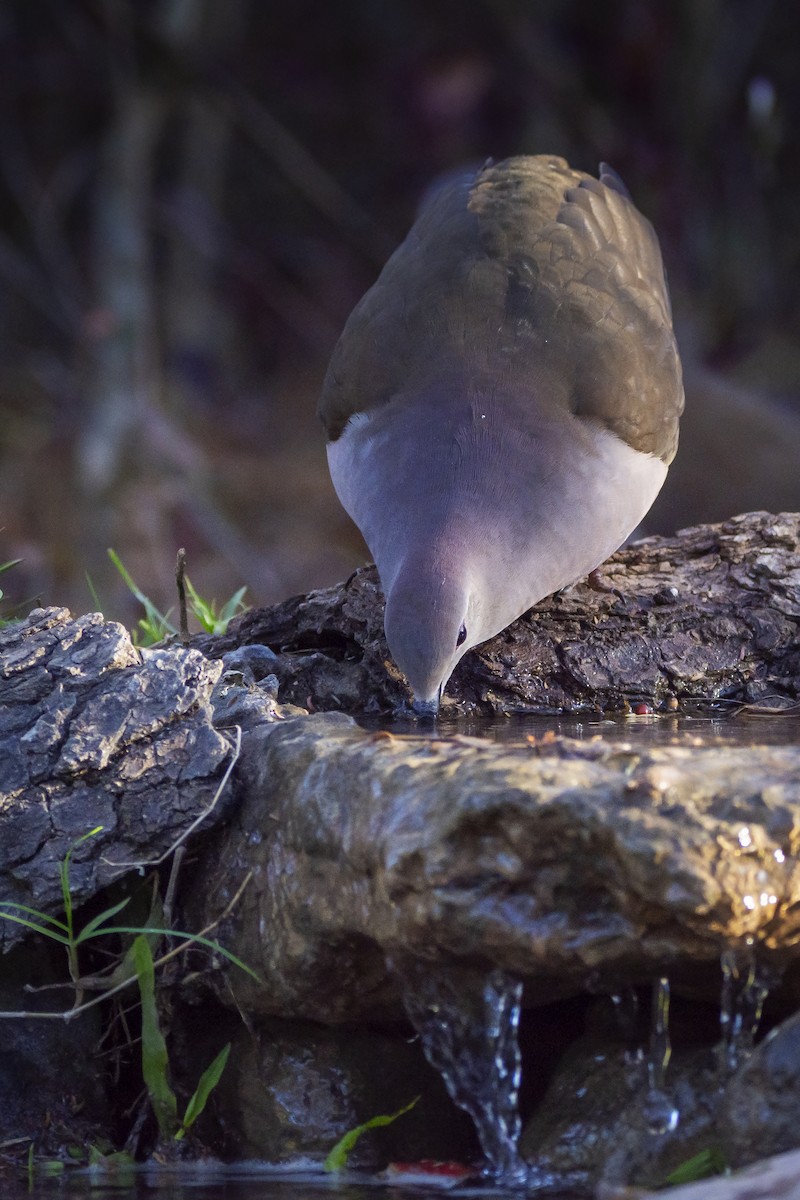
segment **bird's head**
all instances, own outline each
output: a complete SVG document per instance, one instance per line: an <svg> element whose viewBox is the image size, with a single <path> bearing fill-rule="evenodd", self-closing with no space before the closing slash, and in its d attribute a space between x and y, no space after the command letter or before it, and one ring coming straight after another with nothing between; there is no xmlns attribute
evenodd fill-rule
<svg viewBox="0 0 800 1200"><path fill-rule="evenodd" d="M415 712L433 714L437 712L443 691L456 665L466 651L483 639L476 627L477 614L474 594L464 573L453 575L445 573L435 563L420 561L405 564L388 592L385 615L385 630L389 648L396 663L405 674L413 692Z"/></svg>

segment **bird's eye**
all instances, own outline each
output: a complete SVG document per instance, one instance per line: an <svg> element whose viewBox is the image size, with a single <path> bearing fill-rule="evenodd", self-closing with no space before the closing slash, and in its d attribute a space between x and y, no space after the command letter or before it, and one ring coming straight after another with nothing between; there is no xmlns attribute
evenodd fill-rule
<svg viewBox="0 0 800 1200"><path fill-rule="evenodd" d="M457 647L462 645L466 639L467 633L466 626L462 623L459 631L457 637Z"/></svg>

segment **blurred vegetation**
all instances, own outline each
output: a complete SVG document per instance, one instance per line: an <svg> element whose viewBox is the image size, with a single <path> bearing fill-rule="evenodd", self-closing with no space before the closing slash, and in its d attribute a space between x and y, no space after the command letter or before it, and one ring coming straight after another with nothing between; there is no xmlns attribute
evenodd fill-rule
<svg viewBox="0 0 800 1200"><path fill-rule="evenodd" d="M169 607L175 549L186 545L191 573L205 593L227 594L243 583L256 604L342 578L362 554L330 488L313 405L330 350L350 309L411 221L420 195L438 172L491 156L553 152L592 172L601 158L612 163L661 234L679 327L692 360L764 395L800 405L797 336L800 325L800 49L794 6L772 0L459 0L299 0L283 5L250 0L4 0L0 10L0 558L24 560L2 580L11 599L91 607L83 572L90 571L107 613L131 620L130 599L104 557L113 544L147 592Z"/></svg>

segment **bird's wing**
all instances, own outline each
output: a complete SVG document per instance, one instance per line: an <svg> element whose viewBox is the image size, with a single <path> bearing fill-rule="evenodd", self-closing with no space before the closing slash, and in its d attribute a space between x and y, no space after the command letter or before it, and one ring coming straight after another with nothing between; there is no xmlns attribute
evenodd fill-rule
<svg viewBox="0 0 800 1200"><path fill-rule="evenodd" d="M683 393L664 271L655 232L631 202L619 177L603 164L599 180L570 168L562 159L540 156L514 158L453 181L434 192L406 239L352 315L335 350L324 386L319 412L333 440L353 414L424 391L440 396L439 382L511 394L541 407L565 407L581 418L603 424L635 448L670 462L675 453Z"/></svg>

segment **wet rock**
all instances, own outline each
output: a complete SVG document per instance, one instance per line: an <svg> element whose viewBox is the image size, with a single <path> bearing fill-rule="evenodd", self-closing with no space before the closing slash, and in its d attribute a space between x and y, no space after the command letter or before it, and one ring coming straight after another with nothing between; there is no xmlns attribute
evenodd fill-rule
<svg viewBox="0 0 800 1200"><path fill-rule="evenodd" d="M646 538L619 551L600 568L603 592L583 583L541 602L495 638L465 656L448 685L446 698L449 711L503 712L617 710L641 702L653 705L726 699L752 703L768 696L789 701L800 699L800 514L759 512L681 531L677 536ZM383 599L374 568L365 568L341 586L296 597L270 609L254 610L236 619L223 637L198 636L193 643L214 658L248 642L268 645L278 653L273 672L279 680L279 698L315 711L386 712L409 700L405 682L391 662L383 634Z"/></svg>
<svg viewBox="0 0 800 1200"><path fill-rule="evenodd" d="M219 1095L225 1152L277 1157L328 1150L328 1135L407 1102L402 1027L408 979L426 978L426 1005L433 1010L458 971L476 996L493 970L523 981L527 1009L668 975L677 991L715 1001L720 993L720 953L736 945L777 973L792 962L800 908L800 747L669 744L658 748L552 738L500 746L475 739L367 734L340 712L287 719L286 698L310 707L379 708L404 696L404 684L385 657L377 581L366 571L342 587L249 616L227 638L139 653L121 628L92 615L75 621L62 610L37 610L25 624L0 631L0 898L54 912L62 903L57 867L71 843L99 823L104 837L77 849L71 878L76 906L170 844L208 809L231 751L219 728L237 724L245 730L237 773L206 824L183 882L183 929L211 926L242 887L240 902L212 934L259 973L259 981L193 950L193 978L162 981L182 1015L171 1036L188 1050L187 1096L215 1048L198 1065L189 998L228 1011L235 1051ZM770 689L787 700L800 691L798 517L755 515L626 549L603 573L625 596L577 590L551 599L461 666L463 702L490 708L616 705L627 698L728 695L757 698ZM657 1181L707 1127L706 1099L718 1097L706 1058L676 1051L671 1077L684 1118L679 1141L655 1143L624 1051L582 1049L577 1070L559 1075L572 1126L548 1099L529 1146L542 1162L576 1177ZM729 1137L758 1154L760 1110L733 1078L724 1103ZM442 1107L425 1127L437 1144L419 1141L420 1154L446 1154L453 1110ZM575 1110L581 1069L596 1093L596 1109ZM755 1056L753 1085L769 1087L770 1063ZM581 1140L604 1151L583 1165L571 1152ZM0 920L6 946L24 931ZM226 659L211 663L199 646Z"/></svg>
<svg viewBox="0 0 800 1200"><path fill-rule="evenodd" d="M753 937L759 956L780 966L797 936L796 910L800 887L800 747L669 746L649 749L564 739L503 746L478 741L366 734L344 715L328 714L284 723L246 735L240 777L243 800L224 839L218 841L199 866L207 886L188 912L199 925L211 916L205 896L218 908L252 871L252 883L223 930L224 943L261 975L262 986L244 978L237 985L238 1002L253 1014L298 1016L331 1023L399 1012L399 993L385 959L401 953L444 972L453 960L503 969L527 981L526 1004L582 992L591 978L595 990L668 974L718 997L720 951L730 943Z"/></svg>
<svg viewBox="0 0 800 1200"><path fill-rule="evenodd" d="M523 1132L520 1151L542 1173L563 1180L566 1185L593 1189L599 1184L636 1182L644 1186L662 1186L671 1172L690 1158L714 1144L714 1113L720 1085L719 1064L712 1050L700 1049L673 1054L663 1097L676 1119L675 1128L665 1128L663 1122L653 1120L656 1105L651 1094L645 1053L608 1038L589 1037L576 1041L557 1070L542 1104Z"/></svg>
<svg viewBox="0 0 800 1200"><path fill-rule="evenodd" d="M520 1148L539 1171L610 1196L641 1194L624 1186L635 1182L639 1187L662 1187L672 1172L697 1155L714 1151L720 1163L733 1170L800 1147L798 1080L800 1076L800 1016L795 1015L773 1029L755 1049L740 1053L737 1066L723 1044L716 1044L708 1027L687 1002L671 1033L677 1045L663 1080L663 1098L676 1114L674 1128L653 1125L646 1029L639 1028L638 1041L616 1037L607 1028L576 1040L554 1070L547 1093L523 1132ZM752 1196L778 1197L783 1191L753 1190ZM749 1190L733 1188L720 1196L751 1196ZM693 1032L706 1042L692 1047ZM696 1195L703 1200L705 1193L699 1188Z"/></svg>
<svg viewBox="0 0 800 1200"><path fill-rule="evenodd" d="M364 1135L353 1154L353 1164L382 1168L393 1157L409 1161L437 1157L472 1159L479 1155L477 1140L468 1118L457 1110L447 1096L441 1078L427 1065L418 1042L404 1029L332 1028L292 1021L269 1021L234 1030L228 1065L200 1130L206 1143L228 1160L253 1158L278 1163L304 1156L323 1160L343 1134L375 1116L394 1113L418 1096L418 1104L394 1124ZM201 1051L202 1039L193 1036L192 1065L213 1057L221 1042Z"/></svg>
<svg viewBox="0 0 800 1200"><path fill-rule="evenodd" d="M712 1178L655 1192L645 1191L638 1187L600 1185L597 1191L597 1200L800 1200L800 1151L794 1151L759 1161L728 1176Z"/></svg>
<svg viewBox="0 0 800 1200"><path fill-rule="evenodd" d="M795 1149L800 1145L800 1014L795 1014L770 1032L733 1076L727 1086L721 1103L719 1119L720 1140L732 1166L740 1166L764 1157Z"/></svg>
<svg viewBox="0 0 800 1200"><path fill-rule="evenodd" d="M0 899L52 913L63 908L58 866L73 843L99 824L104 831L75 852L70 875L75 906L129 870L131 861L156 858L173 843L210 804L232 748L227 738L213 728L210 698L222 666L181 645L139 652L122 626L94 614L75 619L64 609L35 609L26 621L0 629ZM26 935L23 926L0 919L0 951ZM229 794L211 819L220 820L230 799Z"/></svg>

